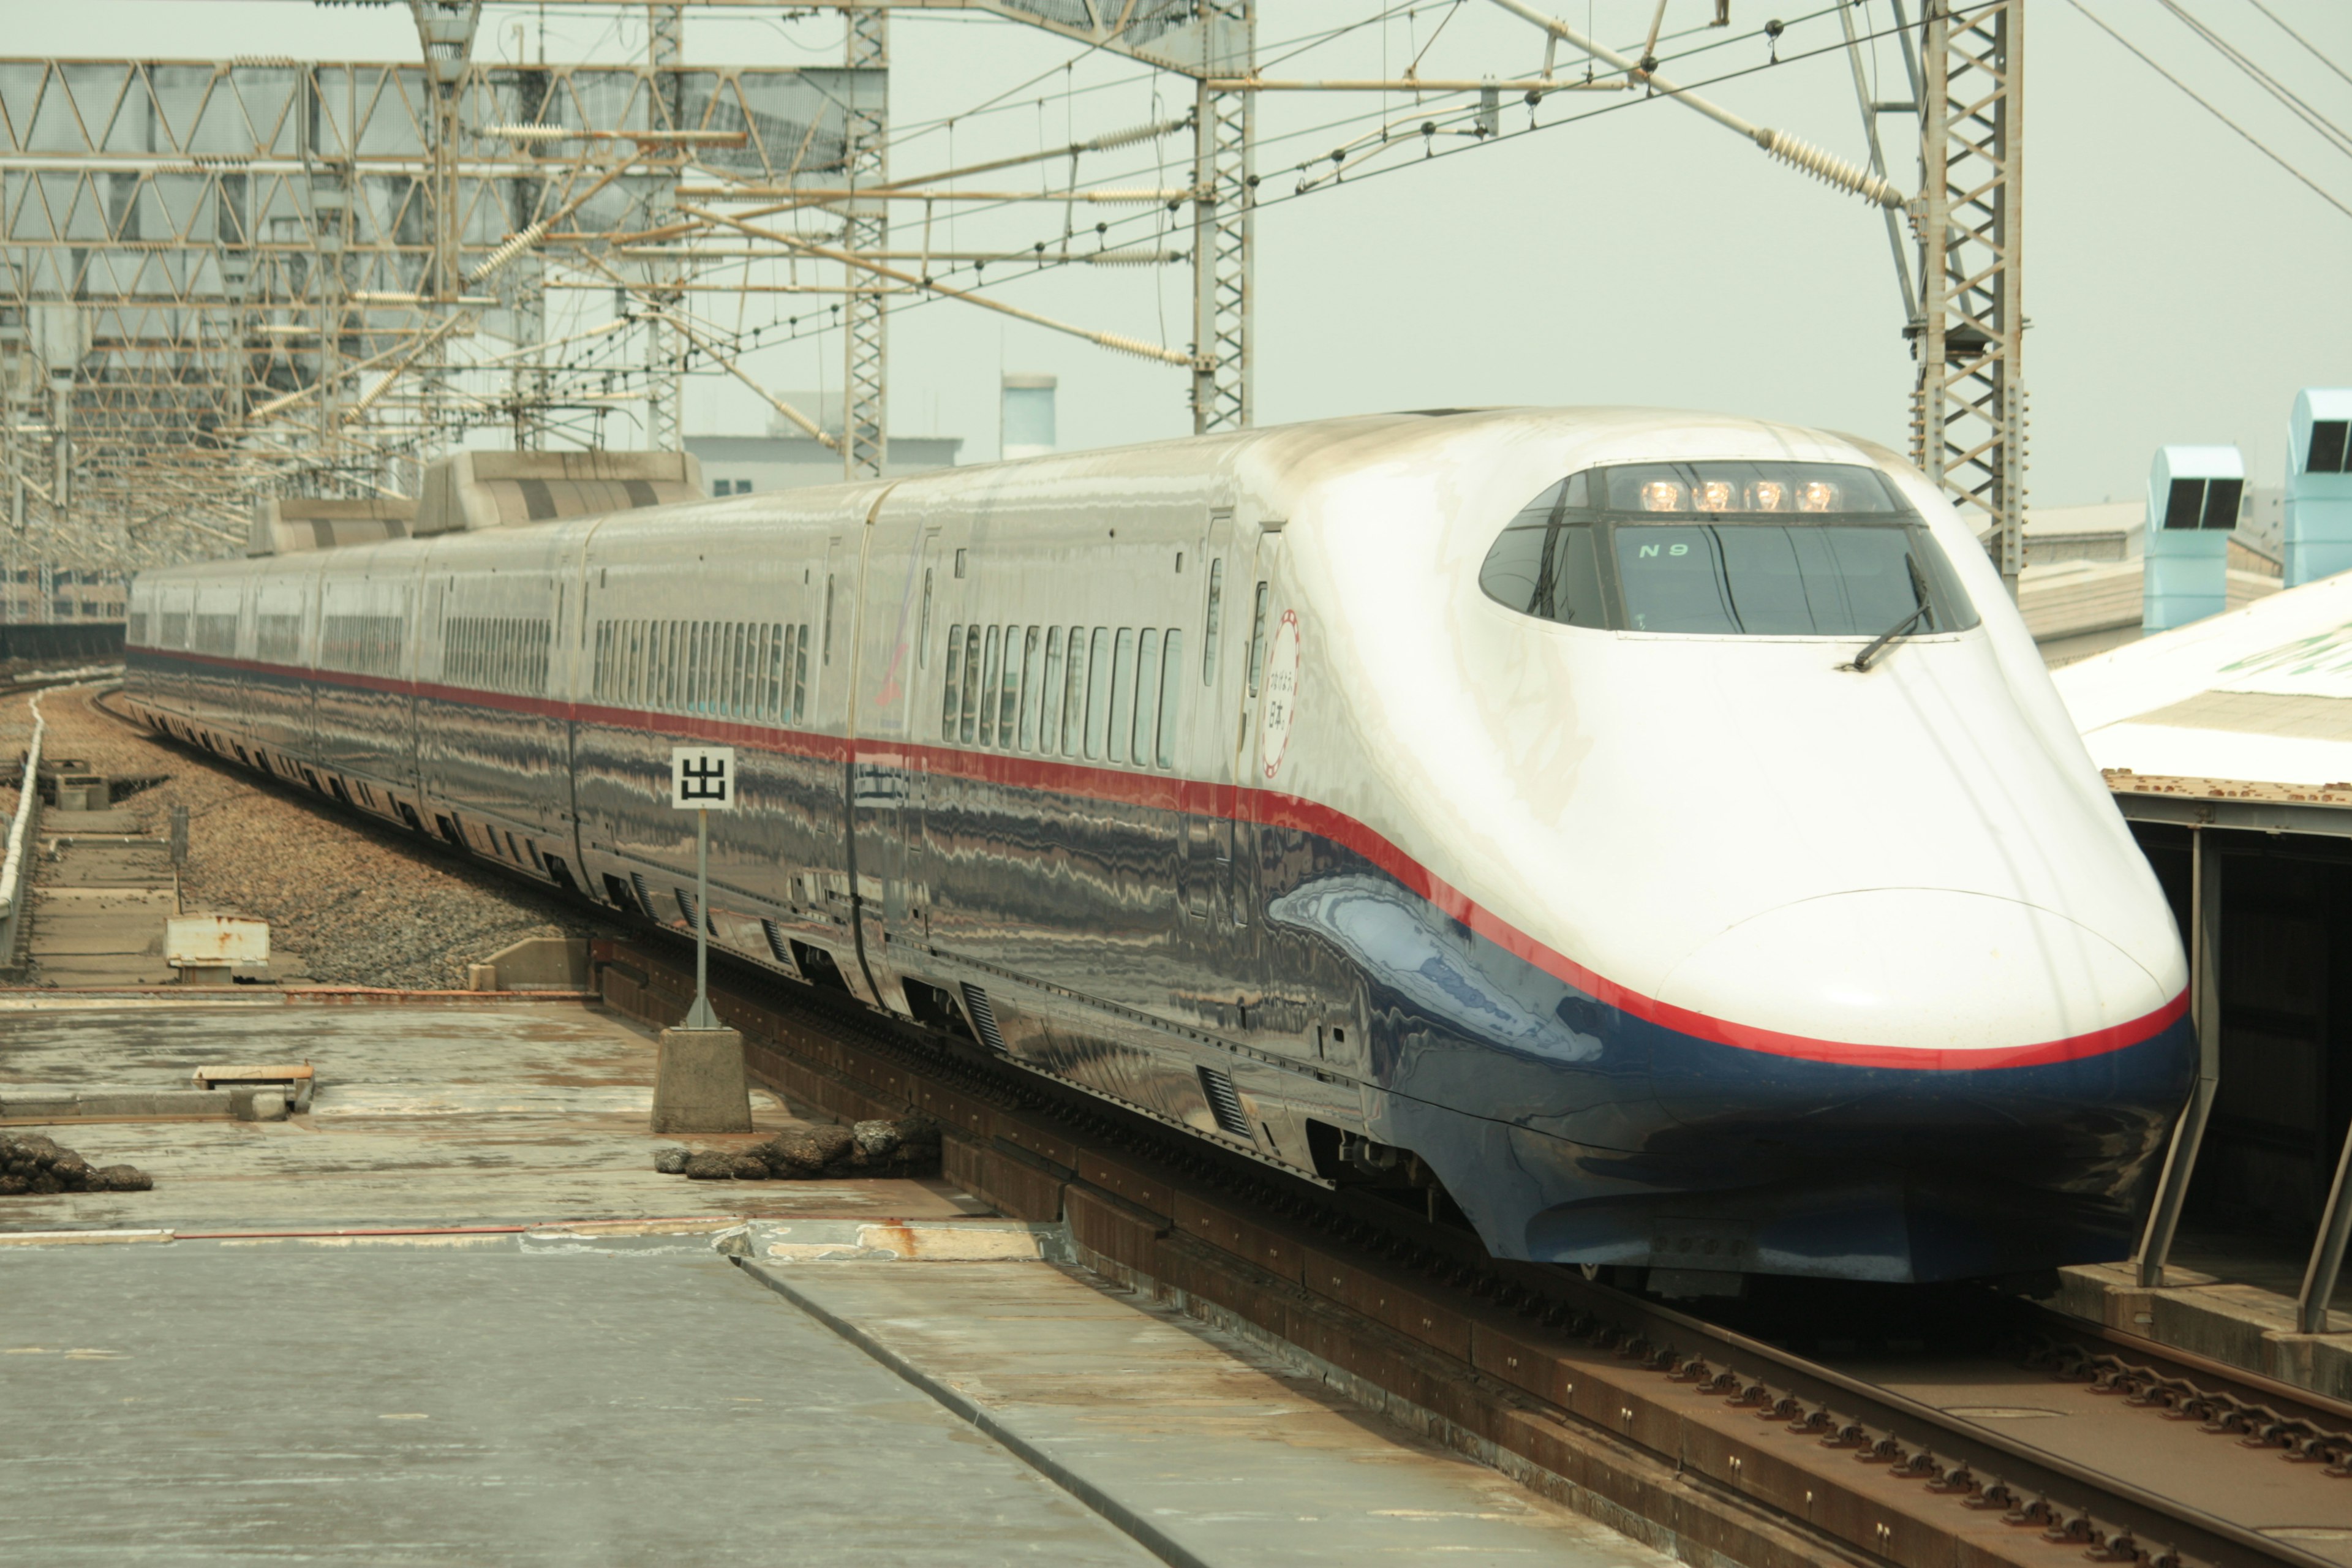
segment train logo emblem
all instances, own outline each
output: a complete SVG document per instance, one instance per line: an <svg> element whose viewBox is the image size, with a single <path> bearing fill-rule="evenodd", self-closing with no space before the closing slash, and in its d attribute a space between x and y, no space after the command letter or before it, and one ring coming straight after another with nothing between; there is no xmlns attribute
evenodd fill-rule
<svg viewBox="0 0 2352 1568"><path fill-rule="evenodd" d="M1300 673L1300 631L1296 610L1286 610L1275 635L1264 674L1259 752L1264 778L1274 779L1282 766L1296 716Z"/></svg>
<svg viewBox="0 0 2352 1568"><path fill-rule="evenodd" d="M736 799L736 767L734 749L728 747L700 747L680 746L671 750L671 804L675 809L732 811Z"/></svg>

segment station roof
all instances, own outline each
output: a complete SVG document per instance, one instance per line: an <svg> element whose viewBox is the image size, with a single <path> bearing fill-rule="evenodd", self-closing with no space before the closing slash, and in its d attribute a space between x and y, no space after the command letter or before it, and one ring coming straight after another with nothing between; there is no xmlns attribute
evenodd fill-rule
<svg viewBox="0 0 2352 1568"><path fill-rule="evenodd" d="M2352 573L2297 587L2068 666L2053 676L2091 752L2130 817L2352 835Z"/></svg>

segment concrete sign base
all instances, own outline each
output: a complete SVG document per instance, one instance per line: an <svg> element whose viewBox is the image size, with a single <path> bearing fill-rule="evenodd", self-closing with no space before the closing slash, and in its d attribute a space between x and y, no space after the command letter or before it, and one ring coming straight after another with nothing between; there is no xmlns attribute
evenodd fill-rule
<svg viewBox="0 0 2352 1568"><path fill-rule="evenodd" d="M751 1132L752 1125L741 1037L736 1030L670 1028L660 1036L651 1125L655 1133Z"/></svg>

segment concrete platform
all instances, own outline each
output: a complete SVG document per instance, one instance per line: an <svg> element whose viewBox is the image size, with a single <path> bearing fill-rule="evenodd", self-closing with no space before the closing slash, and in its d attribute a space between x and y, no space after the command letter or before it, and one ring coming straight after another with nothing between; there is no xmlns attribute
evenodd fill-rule
<svg viewBox="0 0 2352 1568"><path fill-rule="evenodd" d="M281 1123L134 1121L43 1128L96 1161L137 1163L156 1177L153 1192L0 1198L0 1556L5 1562L669 1564L673 1563L1354 1564L1366 1561L1550 1562L1574 1568L1668 1568L1668 1559L1344 1402L1310 1375L1075 1268L1063 1226L1004 1219L944 1181L692 1183L651 1170L652 1037L617 1016L573 1002L335 1005L294 997L87 999L0 993L0 1088L183 1087L201 1062L310 1060L320 1075L311 1111ZM790 1109L755 1090L755 1134L685 1141L724 1147L792 1125Z"/></svg>
<svg viewBox="0 0 2352 1568"><path fill-rule="evenodd" d="M2060 1270L2061 1289L2046 1304L2072 1314L2338 1399L2352 1400L2352 1269L2347 1269L2330 1305L2328 1333L2298 1332L2295 1304L2306 1258L2302 1248L2258 1237L2183 1232L2173 1249L2164 1289L2144 1290L2130 1265L2082 1266Z"/></svg>
<svg viewBox="0 0 2352 1568"><path fill-rule="evenodd" d="M698 1183L653 1171L653 1150L679 1141L648 1133L655 1051L650 1034L625 1019L583 1005L542 1000L488 1005L333 1005L285 999L72 1003L28 993L0 993L0 1100L14 1084L68 1090L185 1089L204 1063L310 1061L319 1075L311 1110L281 1122L73 1121L36 1127L99 1163L132 1163L156 1178L154 1192L0 1199L0 1229L160 1227L193 1233L227 1229L544 1223L562 1219L704 1215L780 1216L818 1213L919 1218L981 1209L940 1182ZM755 1092L755 1133L691 1141L698 1147L747 1143L799 1123L772 1093Z"/></svg>
<svg viewBox="0 0 2352 1568"><path fill-rule="evenodd" d="M541 1564L778 1563L1139 1565L1155 1559L1098 1514L711 1251L627 1254L433 1247L302 1247L182 1243L165 1247L0 1247L0 1289L13 1302L0 1329L0 1394L15 1435L0 1450L0 1558L20 1563Z"/></svg>

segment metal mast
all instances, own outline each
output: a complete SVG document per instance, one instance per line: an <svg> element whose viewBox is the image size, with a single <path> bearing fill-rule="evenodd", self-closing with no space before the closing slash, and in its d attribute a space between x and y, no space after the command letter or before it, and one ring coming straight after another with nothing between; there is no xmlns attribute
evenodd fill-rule
<svg viewBox="0 0 2352 1568"><path fill-rule="evenodd" d="M1238 0L1222 12L1227 26L1202 26L1202 61L1196 91L1194 189L1194 367L1192 401L1195 434L1247 428L1254 421L1253 371L1255 145L1255 91L1221 89L1214 82L1255 77L1255 0Z"/></svg>
<svg viewBox="0 0 2352 1568"><path fill-rule="evenodd" d="M675 307L680 298L676 287L683 271L677 260L665 258L647 261L646 280L654 309L646 316L646 445L655 451L683 450L681 354L677 336L662 313ZM676 5L649 5L648 56L653 102L648 105L650 128L673 131L680 125L678 68L682 60L683 7ZM679 163L672 157L665 161L662 179L656 188L651 222L656 228L675 221Z"/></svg>
<svg viewBox="0 0 2352 1568"><path fill-rule="evenodd" d="M847 479L880 478L887 460L887 279L877 273L845 268L843 419L841 447ZM846 186L853 191L887 183L887 76L878 92L857 95L845 111ZM883 71L888 64L888 10L876 5L846 7L846 66ZM887 199L854 197L845 205L844 250L853 256L874 257L887 248Z"/></svg>
<svg viewBox="0 0 2352 1568"><path fill-rule="evenodd" d="M1910 329L1919 368L1913 413L1913 459L1937 482L1983 534L2013 598L2023 562L2025 414L2021 351L2026 321L2021 310L2021 197L2024 0L1928 0L1924 18L1919 109L1923 179L1917 204L1921 319Z"/></svg>

